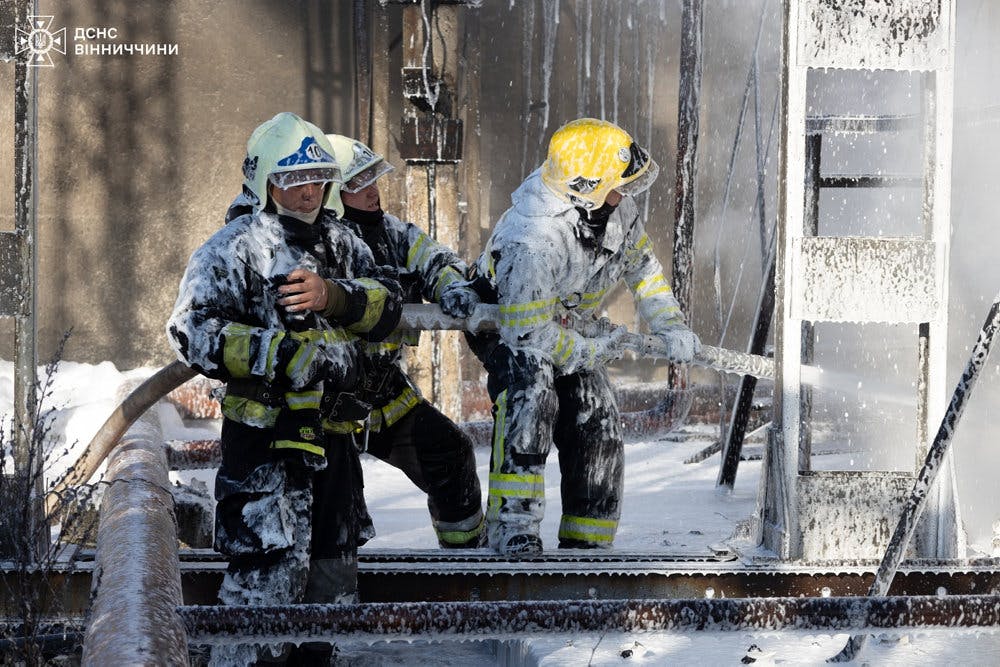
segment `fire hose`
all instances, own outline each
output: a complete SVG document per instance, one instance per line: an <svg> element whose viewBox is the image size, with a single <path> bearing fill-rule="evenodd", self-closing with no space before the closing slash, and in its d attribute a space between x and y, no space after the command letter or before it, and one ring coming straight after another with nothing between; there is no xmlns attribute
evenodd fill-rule
<svg viewBox="0 0 1000 667"><path fill-rule="evenodd" d="M476 332L496 330L500 320L499 307L491 304L478 304L471 316L465 319L448 316L435 304L406 304L399 328L414 330L461 330ZM752 375L759 378L773 378L775 373L773 359L762 356L702 344L701 350L690 363L694 365L711 368L718 371L743 375ZM667 359L667 347L663 340L655 336L629 332L622 338L624 347L642 357ZM605 320L585 318L572 318L565 321L567 326L587 337L594 337L607 333L614 325Z"/></svg>
<svg viewBox="0 0 1000 667"><path fill-rule="evenodd" d="M196 376L196 372L179 361L174 361L158 371L127 396L100 428L85 449L77 463L66 471L54 484L47 496L47 504L50 510L54 509L62 495L70 488L84 483L91 478L131 425L147 410L180 385ZM461 330L473 332L497 330L499 320L498 306L480 303L468 319L455 318L444 314L436 304L405 304L398 328L402 330ZM774 362L770 358L704 345L691 364L717 369L722 372L753 375L764 378L774 378ZM642 357L667 358L666 344L657 337L630 332L623 337L624 346ZM577 318L570 322L571 326L585 336L595 336L607 331L608 323L596 320Z"/></svg>

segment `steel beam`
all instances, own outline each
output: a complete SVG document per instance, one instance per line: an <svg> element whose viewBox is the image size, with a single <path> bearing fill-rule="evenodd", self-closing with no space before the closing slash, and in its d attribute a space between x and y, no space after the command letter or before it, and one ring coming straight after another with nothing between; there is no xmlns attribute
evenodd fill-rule
<svg viewBox="0 0 1000 667"><path fill-rule="evenodd" d="M478 550L458 553L439 551L400 552L362 549L359 555L359 595L363 602L468 601L607 599L666 599L703 597L710 591L717 597L773 597L862 596L870 588L878 562L811 565L788 563L754 566L689 555L614 553L599 561L554 553L530 562L510 562ZM938 561L908 561L891 583L890 595L932 595L942 590L954 595L1000 591L1000 565L995 558L981 562L945 563ZM93 561L82 561L63 569L29 575L36 590L61 590L60 599L50 604L45 596L39 598L39 611L58 608L65 614L81 615L87 612ZM183 602L189 605L214 605L227 561L214 551L182 551L180 567ZM0 591L22 583L23 572L0 566ZM17 609L0 604L0 616L16 617Z"/></svg>
<svg viewBox="0 0 1000 667"><path fill-rule="evenodd" d="M1000 625L1000 597L992 595L942 597L822 598L693 599L671 600L591 600L519 602L381 603L346 605L240 606L182 607L178 610L192 643L202 644L241 641L265 642L353 637L512 638L536 637L540 633L693 631L710 632L801 630L833 632L911 628L984 628Z"/></svg>

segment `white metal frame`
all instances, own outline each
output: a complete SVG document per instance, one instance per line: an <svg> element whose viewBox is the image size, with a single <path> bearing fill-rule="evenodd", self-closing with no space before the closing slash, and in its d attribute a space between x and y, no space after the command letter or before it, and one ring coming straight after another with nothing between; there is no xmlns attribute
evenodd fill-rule
<svg viewBox="0 0 1000 667"><path fill-rule="evenodd" d="M773 428L765 468L761 522L762 544L784 559L801 557L802 544L796 486L802 465L798 448L803 425L801 410L801 382L802 326L806 316L827 322L822 313L803 308L811 289L817 288L817 271L803 269L816 264L815 257L802 251L816 248L815 238L805 231L806 115L806 87L808 70L817 68L917 70L925 73L925 134L923 236L905 239L827 237L822 240L834 252L853 256L856 262L872 262L888 253L912 254L914 259L931 268L932 273L910 292L878 295L887 300L897 297L919 302L921 342L916 458L922 461L929 443L928 425L938 423L946 406L946 362L951 151L955 9L953 0L900 0L890 3L859 0L852 5L865 9L863 17L840 9L830 0L784 0L784 12L781 151L777 237L775 344L776 375ZM952 530L938 530L934 556L949 556L955 549L954 513L950 519ZM899 36L901 15L926 19L909 35ZM851 303L829 304L830 312L847 312ZM896 312L878 321L914 321Z"/></svg>

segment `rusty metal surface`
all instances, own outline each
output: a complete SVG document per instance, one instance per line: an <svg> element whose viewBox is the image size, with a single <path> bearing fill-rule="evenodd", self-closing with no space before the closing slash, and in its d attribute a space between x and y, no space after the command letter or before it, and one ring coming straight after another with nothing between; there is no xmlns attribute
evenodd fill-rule
<svg viewBox="0 0 1000 667"><path fill-rule="evenodd" d="M191 470L217 468L221 462L221 444L219 439L190 440L189 441L173 440L166 442L166 453L168 464L170 470Z"/></svg>
<svg viewBox="0 0 1000 667"><path fill-rule="evenodd" d="M430 113L425 114L405 115L401 123L399 147L400 157L409 163L450 163L459 162L462 157L463 135L463 125L461 120L443 117Z"/></svg>
<svg viewBox="0 0 1000 667"><path fill-rule="evenodd" d="M795 239L792 243L794 279L791 313L794 318L812 321L914 323L933 321L940 317L941 295L936 285L939 247L935 242L912 238L840 237L805 237Z"/></svg>
<svg viewBox="0 0 1000 667"><path fill-rule="evenodd" d="M797 21L800 34L796 65L800 66L863 69L923 70L939 69L948 65L952 38L952 0L820 0L802 0L797 4L798 12Z"/></svg>
<svg viewBox="0 0 1000 667"><path fill-rule="evenodd" d="M213 390L222 387L223 383L217 380L207 378L199 375L181 385L166 395L165 400L175 406L183 418L198 419L218 419L222 418L220 402L212 396Z"/></svg>
<svg viewBox="0 0 1000 667"><path fill-rule="evenodd" d="M193 643L229 642L233 640L272 641L284 639L405 636L444 637L529 637L539 633L693 631L722 632L780 630L817 630L838 632L847 630L917 628L988 628L1000 624L1000 597L989 595L853 598L842 597L726 599L537 601L531 602L456 602L374 603L350 605L303 605L276 607L182 607L178 609Z"/></svg>

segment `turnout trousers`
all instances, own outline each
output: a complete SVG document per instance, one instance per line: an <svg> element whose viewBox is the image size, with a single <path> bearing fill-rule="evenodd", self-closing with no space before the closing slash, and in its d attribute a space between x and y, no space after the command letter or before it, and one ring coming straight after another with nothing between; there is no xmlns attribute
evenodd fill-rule
<svg viewBox="0 0 1000 667"><path fill-rule="evenodd" d="M557 447L561 479L562 514L558 535L560 548L611 547L620 517L624 470L623 437L620 415L605 369L562 375L548 361L498 342L483 359L489 374L488 388L493 404L494 424L487 519L491 545L500 552L514 535L538 535L545 504L544 466L552 443Z"/></svg>
<svg viewBox="0 0 1000 667"><path fill-rule="evenodd" d="M369 434L366 452L399 469L420 489L427 494L427 504L440 547L447 548L471 548L485 546L485 531L481 490L472 442L452 421L425 400L421 400L397 421Z"/></svg>
<svg viewBox="0 0 1000 667"><path fill-rule="evenodd" d="M235 605L280 605L304 602L354 602L356 595L356 549L375 534L364 499L361 465L351 436L326 433L326 459L296 450L273 450L268 447L273 437L273 430L250 427L226 418L222 430L222 462L215 482L216 511L215 548L230 559L219 593L220 603ZM211 664L250 664L257 660L278 660L289 653L289 646L221 645L213 648ZM322 656L332 650L328 647L314 647ZM302 655L295 656L297 662L307 662Z"/></svg>

